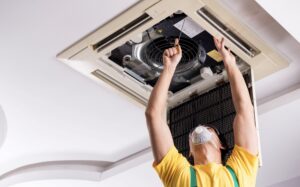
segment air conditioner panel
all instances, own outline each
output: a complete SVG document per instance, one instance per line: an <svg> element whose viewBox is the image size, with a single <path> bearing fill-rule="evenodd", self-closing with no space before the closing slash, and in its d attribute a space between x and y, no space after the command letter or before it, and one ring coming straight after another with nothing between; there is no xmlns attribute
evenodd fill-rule
<svg viewBox="0 0 300 187"><path fill-rule="evenodd" d="M288 65L287 60L282 55L278 54L251 31L230 12L223 7L219 1L197 0L180 1L166 0L148 0L139 2L126 11L97 29L59 54L58 58L67 64L76 66L80 63L73 63L73 61L92 64L95 68L90 71L89 74L97 69L102 69L100 70L112 76L119 81L127 80L123 83L135 86L135 90L147 100L153 86L142 84L142 79L137 80L133 74L128 74L124 68L118 66L109 59L102 61L108 57L112 50L122 45L139 34L150 28L178 10L180 10L211 34L219 37L224 35L206 20L200 17L197 11L204 7L210 10L214 10L213 14L226 26L234 31L237 36L247 40L252 46L260 52L253 57L246 54L243 50L228 39L226 45L238 56L241 61L249 64L254 71L255 76L257 80L262 78L283 68ZM93 45L102 40L111 34L145 13L147 13L152 19L146 23L131 31L125 34L100 51L94 50ZM186 99L196 92L201 92L201 89L207 89L208 86L204 86L200 89L195 88L199 83L197 83L176 93L170 93L169 101L175 103L182 99ZM208 85L215 84L216 81L205 80ZM215 79L221 80L225 77L223 75L215 77ZM91 57L82 54L86 51L89 51ZM95 81L95 76L89 76L91 78ZM78 71L84 71L77 68Z"/></svg>
<svg viewBox="0 0 300 187"><path fill-rule="evenodd" d="M124 71L128 68L135 72L133 76L136 80L152 87L154 86L161 71L162 62L158 63L161 59L162 53L165 47L160 50L154 50L153 54L156 55L159 53L158 58L149 64L148 60L142 57L149 55L151 58L151 52L153 49L160 48L159 43L153 45L151 51L146 51L149 46L157 40L159 41L162 38L160 42L167 40L172 36L176 36L180 35L180 27L176 25L184 20L188 26L183 29L181 43L183 51L183 59L191 58L191 51L196 51L201 50L200 54L205 54L203 55L195 54L199 59L190 63L183 62L179 63L169 90L174 94L183 89L190 89L186 87L196 83L195 80L199 81L204 79L200 75L200 69L203 67L210 67L214 73L215 77L221 77L216 74L221 74L224 69L223 64L217 62L208 54L213 51L216 51L212 36L200 26L200 31L192 36L190 36L186 29L194 28L191 26L199 24L191 19L182 11L176 11L159 22L148 28L144 31L136 34L140 35L141 41L137 44L131 39L113 49L112 51L105 55L111 61L104 61L114 66L118 64ZM130 60L125 65L124 56L135 60ZM247 66L245 62L239 57L239 62ZM136 67L132 67L130 64L136 63ZM145 72L152 75L148 76L145 76ZM194 48L188 48L194 45L197 46ZM173 46L170 44L166 43L165 45ZM146 48L145 53L141 52ZM139 53L145 55L134 54Z"/></svg>

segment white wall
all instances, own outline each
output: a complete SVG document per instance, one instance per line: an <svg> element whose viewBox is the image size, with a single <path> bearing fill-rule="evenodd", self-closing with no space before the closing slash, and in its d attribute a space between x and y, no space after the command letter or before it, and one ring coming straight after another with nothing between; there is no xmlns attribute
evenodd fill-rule
<svg viewBox="0 0 300 187"><path fill-rule="evenodd" d="M14 185L11 187L68 187L116 187L120 186L125 187L164 187L161 183L159 178L152 167L152 162L146 162L146 163L126 171L126 172L117 175L100 182L83 181L77 180L49 180L30 182Z"/></svg>
<svg viewBox="0 0 300 187"><path fill-rule="evenodd" d="M263 114L259 116L259 122L261 131L260 135L262 148L263 164L259 171L257 183L257 187L263 187L275 184L280 182L300 175L300 148L299 144L300 140L299 131L299 125L300 117L299 113L300 109L300 95L298 100ZM79 186L92 187L112 187L116 186L135 187L146 186L144 187L162 186L158 177L151 165L151 161L140 165L125 172L107 179L101 182L88 182L72 180L51 180L35 182L30 182L13 186L16 187L41 187L39 186L48 187L58 187L62 186L66 187L70 186L75 187ZM275 186L279 187L280 184Z"/></svg>

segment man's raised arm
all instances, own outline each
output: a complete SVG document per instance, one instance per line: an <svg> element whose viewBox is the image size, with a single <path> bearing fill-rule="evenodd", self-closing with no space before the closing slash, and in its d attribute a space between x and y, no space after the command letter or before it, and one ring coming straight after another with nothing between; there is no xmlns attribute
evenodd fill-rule
<svg viewBox="0 0 300 187"><path fill-rule="evenodd" d="M234 132L234 140L236 144L244 148L251 153L255 155L258 153L258 140L254 117L254 111L253 107L248 90L243 77L241 73L236 64L235 58L230 51L230 49L225 49L224 44L224 38L220 41L214 37L215 44L218 50L222 54L223 58L224 65L227 72L230 83L233 101L235 107L236 113L233 126Z"/></svg>
<svg viewBox="0 0 300 187"><path fill-rule="evenodd" d="M176 39L175 44L173 48L166 49L163 54L163 58L164 68L158 80L153 89L148 102L147 108L145 112L147 123L149 133L152 147L154 158L156 163L159 163L167 153L172 146L174 145L171 133L167 124L166 116L166 112L168 92L169 87L177 65L181 59L182 53L179 43L178 39Z"/></svg>

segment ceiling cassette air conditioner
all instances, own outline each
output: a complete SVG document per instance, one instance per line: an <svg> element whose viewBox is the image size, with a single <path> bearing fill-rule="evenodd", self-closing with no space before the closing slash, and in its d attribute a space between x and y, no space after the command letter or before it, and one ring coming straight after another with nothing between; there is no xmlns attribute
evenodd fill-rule
<svg viewBox="0 0 300 187"><path fill-rule="evenodd" d="M201 94L216 87L226 81L226 74L222 60L214 45L212 36L219 37L223 36L226 40L226 44L232 51L236 57L239 68L244 73L249 73L252 68L256 80L260 79L288 66L287 59L277 53L236 17L223 7L221 2L210 0L146 0L139 2L121 14L81 39L57 55L58 59L95 81L112 88L133 101L140 106L146 106L150 94L163 68L162 54L165 49L173 45L174 39L180 35L180 41L183 51L183 57L177 68L169 89L169 108L174 107L194 96Z"/></svg>

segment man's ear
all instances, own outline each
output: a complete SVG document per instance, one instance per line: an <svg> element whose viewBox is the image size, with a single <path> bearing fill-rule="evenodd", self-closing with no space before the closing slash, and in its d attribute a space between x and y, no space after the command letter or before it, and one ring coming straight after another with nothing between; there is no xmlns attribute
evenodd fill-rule
<svg viewBox="0 0 300 187"><path fill-rule="evenodd" d="M226 150L226 145L225 147L223 142L225 142L225 138L223 136L219 136L220 148L222 150Z"/></svg>
<svg viewBox="0 0 300 187"><path fill-rule="evenodd" d="M192 144L190 138L189 139L189 157L190 157L194 156L192 154Z"/></svg>
<svg viewBox="0 0 300 187"><path fill-rule="evenodd" d="M225 148L221 142L221 144L220 149L223 150L225 150Z"/></svg>
<svg viewBox="0 0 300 187"><path fill-rule="evenodd" d="M189 158L193 158L192 152L190 150L189 154Z"/></svg>

